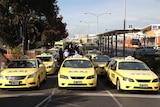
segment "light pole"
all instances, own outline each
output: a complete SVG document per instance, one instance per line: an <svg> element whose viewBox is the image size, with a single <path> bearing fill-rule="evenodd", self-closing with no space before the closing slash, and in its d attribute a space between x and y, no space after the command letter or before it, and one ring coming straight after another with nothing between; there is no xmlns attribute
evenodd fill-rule
<svg viewBox="0 0 160 107"><path fill-rule="evenodd" d="M90 23L94 23L92 22L80 21L81 22L87 24L88 30L88 35L90 32L90 28L89 30L90 26Z"/></svg>
<svg viewBox="0 0 160 107"><path fill-rule="evenodd" d="M126 0L124 0L124 32L123 45L123 57L125 57L125 39L126 39L125 35L126 23Z"/></svg>
<svg viewBox="0 0 160 107"><path fill-rule="evenodd" d="M85 14L89 14L95 16L96 16L96 21L97 25L96 34L100 33L99 32L99 16L106 15L104 14L109 14L110 15L112 13L108 12L106 13L97 14L91 13L83 13Z"/></svg>

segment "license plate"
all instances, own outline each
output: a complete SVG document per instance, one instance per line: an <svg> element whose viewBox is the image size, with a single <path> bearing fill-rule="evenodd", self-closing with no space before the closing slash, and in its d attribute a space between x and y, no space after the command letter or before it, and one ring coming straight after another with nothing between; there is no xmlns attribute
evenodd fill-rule
<svg viewBox="0 0 160 107"><path fill-rule="evenodd" d="M140 87L143 88L147 88L148 86L148 84L140 84Z"/></svg>
<svg viewBox="0 0 160 107"><path fill-rule="evenodd" d="M82 81L74 81L74 84L82 84Z"/></svg>
<svg viewBox="0 0 160 107"><path fill-rule="evenodd" d="M18 81L10 81L11 85L19 85L20 82Z"/></svg>

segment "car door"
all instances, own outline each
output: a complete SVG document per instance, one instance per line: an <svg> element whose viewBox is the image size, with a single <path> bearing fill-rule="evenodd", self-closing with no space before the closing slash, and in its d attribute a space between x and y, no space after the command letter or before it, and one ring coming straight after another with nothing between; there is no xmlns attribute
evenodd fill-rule
<svg viewBox="0 0 160 107"><path fill-rule="evenodd" d="M116 84L116 73L117 65L117 61L116 60L112 60L110 63L108 70L108 73L110 81L114 84Z"/></svg>
<svg viewBox="0 0 160 107"><path fill-rule="evenodd" d="M38 73L40 77L40 80L41 82L45 79L46 73L45 65L41 62L43 61L37 60L38 66Z"/></svg>

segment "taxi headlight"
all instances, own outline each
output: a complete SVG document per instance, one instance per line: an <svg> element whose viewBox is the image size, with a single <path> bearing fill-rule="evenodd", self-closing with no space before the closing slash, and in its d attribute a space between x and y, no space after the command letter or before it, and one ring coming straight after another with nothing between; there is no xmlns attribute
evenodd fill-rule
<svg viewBox="0 0 160 107"><path fill-rule="evenodd" d="M47 68L52 68L52 64L51 66L47 66Z"/></svg>
<svg viewBox="0 0 160 107"><path fill-rule="evenodd" d="M92 76L88 76L87 79L90 79L95 78L95 75L90 75Z"/></svg>
<svg viewBox="0 0 160 107"><path fill-rule="evenodd" d="M0 75L0 79L4 79L3 75Z"/></svg>
<svg viewBox="0 0 160 107"><path fill-rule="evenodd" d="M99 68L104 69L104 66L99 66Z"/></svg>
<svg viewBox="0 0 160 107"><path fill-rule="evenodd" d="M60 78L64 79L68 79L68 76L62 75L60 75Z"/></svg>
<svg viewBox="0 0 160 107"><path fill-rule="evenodd" d="M157 78L152 81L153 82L159 82L159 78Z"/></svg>
<svg viewBox="0 0 160 107"><path fill-rule="evenodd" d="M36 72L34 73L29 75L28 78L34 78L36 76Z"/></svg>
<svg viewBox="0 0 160 107"><path fill-rule="evenodd" d="M134 82L134 80L130 78L124 77L123 76L123 80L126 81L130 82Z"/></svg>

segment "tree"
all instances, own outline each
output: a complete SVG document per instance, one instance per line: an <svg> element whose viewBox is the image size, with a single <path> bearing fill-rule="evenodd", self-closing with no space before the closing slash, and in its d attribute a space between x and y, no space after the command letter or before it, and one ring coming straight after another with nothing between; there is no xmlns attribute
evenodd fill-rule
<svg viewBox="0 0 160 107"><path fill-rule="evenodd" d="M24 50L26 50L28 45L28 40L30 40L30 47L33 48L39 47L43 45L45 45L45 43L52 43L53 41L60 40L68 36L68 34L66 28L66 23L62 23L63 16L57 17L59 13L59 8L57 5L57 1L55 0L2 0L4 1L0 1L0 21L1 19L0 26L0 36L3 40L3 43L8 44L8 45L13 47L19 45L24 39ZM37 47L36 43L41 43ZM41 38L45 38L41 36L45 36L46 40ZM45 32L50 32L48 33Z"/></svg>

